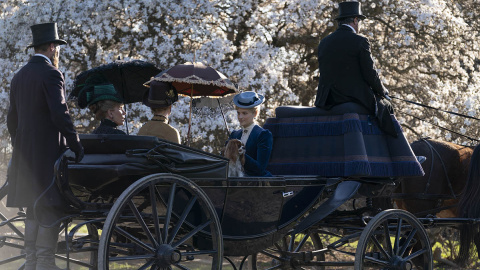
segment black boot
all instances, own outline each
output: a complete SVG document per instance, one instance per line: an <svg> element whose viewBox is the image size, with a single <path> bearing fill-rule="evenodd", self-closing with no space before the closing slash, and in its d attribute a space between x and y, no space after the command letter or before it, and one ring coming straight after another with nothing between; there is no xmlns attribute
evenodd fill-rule
<svg viewBox="0 0 480 270"><path fill-rule="evenodd" d="M36 270L63 270L55 265L55 254L57 246L58 236L59 230L59 226L55 226L50 228L39 226L36 244L36 248L37 262Z"/></svg>
<svg viewBox="0 0 480 270"><path fill-rule="evenodd" d="M26 219L25 222L24 246L24 247L26 255L26 259L25 266L24 270L35 270L36 268L37 259L36 254L36 240L39 226L35 219Z"/></svg>

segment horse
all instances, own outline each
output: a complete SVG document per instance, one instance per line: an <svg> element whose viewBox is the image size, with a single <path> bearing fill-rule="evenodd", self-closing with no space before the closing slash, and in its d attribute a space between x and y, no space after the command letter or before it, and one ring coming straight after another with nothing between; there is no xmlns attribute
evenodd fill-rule
<svg viewBox="0 0 480 270"><path fill-rule="evenodd" d="M443 141L431 139L421 139L410 144L415 155L420 156L425 156L426 160L422 164L425 174L423 177L416 177L402 178L400 186L400 194L394 195L396 204L398 208L406 210L418 216L435 215L440 218L458 217L457 208L456 206L461 196L467 180L470 162L473 151L473 147L460 145Z"/></svg>
<svg viewBox="0 0 480 270"><path fill-rule="evenodd" d="M480 167L479 163L480 154L475 154L480 151L471 146L465 146L443 141L431 139L421 139L410 144L415 155L427 157L426 161L422 163L425 175L421 177L400 178L400 185L393 197L398 208L406 210L420 217L432 215L442 218L460 217L467 218L480 218ZM480 250L480 240L477 228L472 225L464 225L460 227L460 250L456 263L464 266L471 252L470 247L474 238L477 250Z"/></svg>

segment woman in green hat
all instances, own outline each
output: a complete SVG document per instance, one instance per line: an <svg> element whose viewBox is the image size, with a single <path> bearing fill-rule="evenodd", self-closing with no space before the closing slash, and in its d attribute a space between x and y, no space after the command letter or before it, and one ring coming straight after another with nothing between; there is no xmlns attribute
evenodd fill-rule
<svg viewBox="0 0 480 270"><path fill-rule="evenodd" d="M127 135L124 131L117 129L118 126L122 126L125 122L125 113L123 101L115 89L113 85L99 78L92 77L92 78L87 79L85 85L80 92L78 101L80 108L88 107L90 111L94 114L96 119L101 121L100 126L95 129L92 133L95 134L120 134Z"/></svg>

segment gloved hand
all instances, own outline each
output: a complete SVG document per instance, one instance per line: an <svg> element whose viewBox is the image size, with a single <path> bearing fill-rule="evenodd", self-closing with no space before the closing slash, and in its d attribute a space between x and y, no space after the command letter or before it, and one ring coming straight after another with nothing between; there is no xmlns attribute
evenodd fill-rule
<svg viewBox="0 0 480 270"><path fill-rule="evenodd" d="M74 151L75 155L75 163L78 163L83 159L84 155L84 150L83 146L81 146L79 147L81 148L76 151Z"/></svg>

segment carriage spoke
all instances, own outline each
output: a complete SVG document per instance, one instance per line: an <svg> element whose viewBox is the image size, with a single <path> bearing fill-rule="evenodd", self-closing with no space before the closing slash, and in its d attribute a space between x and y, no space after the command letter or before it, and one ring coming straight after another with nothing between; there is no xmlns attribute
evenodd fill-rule
<svg viewBox="0 0 480 270"><path fill-rule="evenodd" d="M168 230L171 217L172 213L174 198L175 197L176 183L173 183L170 190L170 195L168 200L167 209L165 220L164 229L164 239L167 240L168 238Z"/></svg>
<svg viewBox="0 0 480 270"><path fill-rule="evenodd" d="M1 262L0 260L0 265L1 265L15 261L19 260L23 260L25 257L25 255L18 255L16 256L2 260Z"/></svg>
<svg viewBox="0 0 480 270"><path fill-rule="evenodd" d="M178 267L179 269L186 270L190 270L190 269L182 265L178 264L174 264L174 266Z"/></svg>
<svg viewBox="0 0 480 270"><path fill-rule="evenodd" d="M398 255L399 251L399 243L401 231L402 223L403 219L399 218L398 222L397 223L396 233L394 241L394 250L393 248L394 253L392 254L397 255Z"/></svg>
<svg viewBox="0 0 480 270"><path fill-rule="evenodd" d="M413 253L406 257L405 256L405 260L411 260L417 257L422 255L426 252L428 251L424 248L422 249L417 251Z"/></svg>
<svg viewBox="0 0 480 270"><path fill-rule="evenodd" d="M298 252L303 246L306 242L310 236L310 233L306 233L308 234L305 234L301 241L298 245L296 249L295 248L294 252Z"/></svg>
<svg viewBox="0 0 480 270"><path fill-rule="evenodd" d="M217 252L216 250L202 250L200 251L193 251L181 252L182 256L193 255L206 255L213 254Z"/></svg>
<svg viewBox="0 0 480 270"><path fill-rule="evenodd" d="M125 256L117 257L119 256L109 257L109 261L128 261L141 260L146 259L151 260L155 259L155 256L153 255L138 255L134 256Z"/></svg>
<svg viewBox="0 0 480 270"><path fill-rule="evenodd" d="M271 258L275 259L279 261L286 261L285 259L275 255L271 253L267 252L264 250L259 252Z"/></svg>
<svg viewBox="0 0 480 270"><path fill-rule="evenodd" d="M293 233L290 237L290 240L288 246L289 247L285 246L287 248L286 250L290 251L292 250L294 245L295 236Z"/></svg>
<svg viewBox="0 0 480 270"><path fill-rule="evenodd" d="M150 260L139 268L138 270L142 270L150 268L153 264L154 267L154 264L155 260L153 259L151 260Z"/></svg>
<svg viewBox="0 0 480 270"><path fill-rule="evenodd" d="M288 247L286 237L283 237L282 239L282 243L283 247L287 248ZM282 248L277 244L274 245L280 250L282 250Z"/></svg>
<svg viewBox="0 0 480 270"><path fill-rule="evenodd" d="M200 225L191 231L182 238L175 243L171 245L174 249L175 248L182 244L191 237L201 230L207 226L212 222L210 220Z"/></svg>
<svg viewBox="0 0 480 270"><path fill-rule="evenodd" d="M387 251L389 254L393 254L393 252L390 237L389 225L388 220L385 220L383 223L383 224L385 239L384 239L386 244L387 250Z"/></svg>
<svg viewBox="0 0 480 270"><path fill-rule="evenodd" d="M134 236L117 226L113 229L119 233L124 236L131 240L138 245L146 250L150 251L151 252L155 252L155 249L152 247L142 242L141 240Z"/></svg>
<svg viewBox="0 0 480 270"><path fill-rule="evenodd" d="M389 262L387 261L382 260L368 256L365 256L365 261L370 261L368 262L374 263L380 266L389 266Z"/></svg>
<svg viewBox="0 0 480 270"><path fill-rule="evenodd" d="M276 265L265 270L269 270L280 269L282 267L279 263L278 265Z"/></svg>
<svg viewBox="0 0 480 270"><path fill-rule="evenodd" d="M399 253L399 256L403 256L407 248L410 244L413 238L417 231L417 229L413 228L411 232L409 234Z"/></svg>
<svg viewBox="0 0 480 270"><path fill-rule="evenodd" d="M161 244L163 241L161 234L159 220L159 218L157 210L157 202L155 194L155 190L156 190L154 183L150 183L149 188L150 198L152 206L152 217L154 222L154 226L156 238L156 241Z"/></svg>
<svg viewBox="0 0 480 270"><path fill-rule="evenodd" d="M277 250L279 253L283 250L278 243L274 243L274 245L277 249ZM282 239L282 244L286 247L287 246L285 241L283 241L285 239Z"/></svg>
<svg viewBox="0 0 480 270"><path fill-rule="evenodd" d="M378 240L375 235L374 236L373 234L371 239L372 239L374 244L385 257L389 260L391 258L390 254L388 254Z"/></svg>
<svg viewBox="0 0 480 270"><path fill-rule="evenodd" d="M149 239L153 246L158 246L158 244L151 233L146 224L145 221L138 210L131 199L130 201L129 199L128 204L129 206L133 212L137 220L141 226L145 233L148 238Z"/></svg>
<svg viewBox="0 0 480 270"><path fill-rule="evenodd" d="M186 218L186 217L192 208L197 199L197 196L195 196L191 198L187 206L184 210L176 225L172 231L170 235L170 239L167 241L169 245L170 244L173 242L177 234L184 222Z"/></svg>

